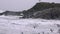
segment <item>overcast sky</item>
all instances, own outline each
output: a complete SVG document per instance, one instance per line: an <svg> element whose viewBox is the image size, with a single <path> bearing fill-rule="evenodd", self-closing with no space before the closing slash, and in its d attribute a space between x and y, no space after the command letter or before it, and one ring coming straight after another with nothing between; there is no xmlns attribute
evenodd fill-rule
<svg viewBox="0 0 60 34"><path fill-rule="evenodd" d="M26 10L34 6L39 0L0 0L0 10L18 10L19 11ZM41 2L54 2L59 3L60 1L60 0L41 0Z"/></svg>

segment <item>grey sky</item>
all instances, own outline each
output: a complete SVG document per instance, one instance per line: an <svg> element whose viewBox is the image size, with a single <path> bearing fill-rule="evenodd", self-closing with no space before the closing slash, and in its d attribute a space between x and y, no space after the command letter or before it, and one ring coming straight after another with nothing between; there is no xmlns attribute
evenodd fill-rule
<svg viewBox="0 0 60 34"><path fill-rule="evenodd" d="M0 10L20 10L18 11L26 10L30 8L35 5L38 1L39 0L0 0ZM59 4L60 0L40 0L43 2L58 2Z"/></svg>

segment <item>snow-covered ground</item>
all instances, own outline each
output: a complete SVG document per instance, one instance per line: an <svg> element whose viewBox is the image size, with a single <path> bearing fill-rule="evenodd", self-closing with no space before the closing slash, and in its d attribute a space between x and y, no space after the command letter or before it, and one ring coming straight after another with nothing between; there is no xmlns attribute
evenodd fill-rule
<svg viewBox="0 0 60 34"><path fill-rule="evenodd" d="M32 18L28 19L18 19L18 17L5 16L0 16L0 34L59 34L58 31L60 28L60 27L56 27L58 26L55 24L60 24L59 21L60 23L60 20L51 20L39 19L30 19Z"/></svg>

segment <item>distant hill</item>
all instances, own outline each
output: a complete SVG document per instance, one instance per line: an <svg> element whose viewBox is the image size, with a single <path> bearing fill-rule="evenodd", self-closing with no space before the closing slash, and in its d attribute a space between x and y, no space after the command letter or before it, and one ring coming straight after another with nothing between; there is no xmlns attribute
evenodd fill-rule
<svg viewBox="0 0 60 34"><path fill-rule="evenodd" d="M60 19L60 3L51 3L43 2L39 2L41 3L36 3L36 5L35 5L31 8L27 10L21 11L23 12L11 11L6 11L2 13L0 13L0 15L10 16L8 15L17 16L22 16L22 18L37 18L50 19Z"/></svg>
<svg viewBox="0 0 60 34"><path fill-rule="evenodd" d="M23 14L24 14L24 18L41 18L41 14L43 15L44 14L46 15L46 12L50 13L55 14L55 12L57 12L59 15L60 16L60 3L47 3L47 2L40 2L40 3L36 3L36 5L31 8L29 10L26 11L23 11ZM45 16L42 17L42 18L44 17L49 19L50 17L48 18L49 15ZM55 17L53 17L53 18L51 17L51 19L54 19ZM39 11L39 15L37 15ZM36 15L33 14L37 13ZM40 13L41 11L42 13ZM55 10L56 10L56 11ZM59 11L58 10L59 10ZM55 11L55 12L54 11ZM59 12L59 13L58 12Z"/></svg>

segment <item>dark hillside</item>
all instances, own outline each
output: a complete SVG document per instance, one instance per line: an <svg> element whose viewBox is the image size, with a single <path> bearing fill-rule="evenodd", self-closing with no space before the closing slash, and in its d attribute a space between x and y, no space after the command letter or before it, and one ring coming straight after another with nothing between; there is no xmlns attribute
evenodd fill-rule
<svg viewBox="0 0 60 34"><path fill-rule="evenodd" d="M36 3L36 5L29 9L30 10L24 11L23 10L24 18L31 18L35 16L33 14L39 11L41 12L41 11L52 8L60 8L60 3L51 3L43 2L39 2L41 3ZM49 9L47 12L50 11Z"/></svg>
<svg viewBox="0 0 60 34"><path fill-rule="evenodd" d="M58 7L54 8L51 8L40 11L34 13L34 18L38 18L49 19L60 19L60 8L56 8Z"/></svg>

